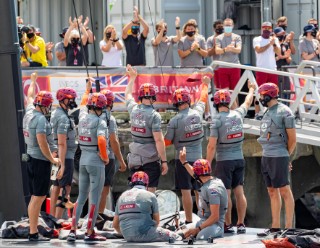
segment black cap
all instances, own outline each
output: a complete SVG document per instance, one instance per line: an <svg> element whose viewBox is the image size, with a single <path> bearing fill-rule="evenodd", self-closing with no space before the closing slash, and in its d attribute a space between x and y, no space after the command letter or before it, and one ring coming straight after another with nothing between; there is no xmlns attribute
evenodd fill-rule
<svg viewBox="0 0 320 248"><path fill-rule="evenodd" d="M63 39L66 32L67 32L68 28L69 27L65 27L62 29L62 33L59 34L59 36Z"/></svg>

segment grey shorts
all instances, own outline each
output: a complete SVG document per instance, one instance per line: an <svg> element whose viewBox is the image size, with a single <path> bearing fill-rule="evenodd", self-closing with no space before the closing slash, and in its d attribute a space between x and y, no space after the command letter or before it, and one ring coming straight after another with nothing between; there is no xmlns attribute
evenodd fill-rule
<svg viewBox="0 0 320 248"><path fill-rule="evenodd" d="M104 186L112 186L113 184L113 180L115 172L115 160L113 159L109 159L109 164L105 166L105 179Z"/></svg>
<svg viewBox="0 0 320 248"><path fill-rule="evenodd" d="M244 183L245 164L245 160L243 159L239 159L237 160L233 160L217 161L215 166L214 175L218 178L222 180L227 190L228 189L233 189L240 185L243 185Z"/></svg>
<svg viewBox="0 0 320 248"><path fill-rule="evenodd" d="M261 162L261 172L263 176L265 183L267 187L278 188L285 187L283 186L289 185L289 157L262 157Z"/></svg>
<svg viewBox="0 0 320 248"><path fill-rule="evenodd" d="M65 159L65 168L63 176L59 181L58 179L53 182L53 185L56 186L62 187L67 186L71 186L73 178L74 162L74 160L72 159Z"/></svg>

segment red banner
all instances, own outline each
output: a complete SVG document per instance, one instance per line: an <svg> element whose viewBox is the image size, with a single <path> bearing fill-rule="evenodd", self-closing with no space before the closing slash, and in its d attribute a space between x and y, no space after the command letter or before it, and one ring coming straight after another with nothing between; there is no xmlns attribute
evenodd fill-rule
<svg viewBox="0 0 320 248"><path fill-rule="evenodd" d="M185 88L190 91L192 101L199 98L201 90L201 80L202 76L206 75L212 78L213 74L211 68L193 69L195 68L177 68L165 67L159 68L137 67L138 75L135 81L133 91L133 95L138 102L138 97L137 93L140 86L144 83L150 83L154 84L157 92L157 101L154 107L161 108L167 108L172 106L172 93L179 88ZM62 68L45 68L38 70L37 87L37 91L42 90L46 90L51 91L54 95L57 90L62 87L70 87L76 90L78 94L77 102L80 103L83 94L85 90L87 74L84 68L80 69L73 69L66 67ZM125 92L128 82L128 78L124 67L119 68L111 68L113 69L103 68L99 69L99 74L100 88L103 89L105 88L111 90L115 95L114 111L126 111L125 100ZM23 86L25 98L30 82L30 76L33 71L29 70L22 70L23 80ZM91 69L89 71L89 76L97 79L95 70ZM95 91L95 84L93 84L93 88ZM56 100L53 104L57 104Z"/></svg>

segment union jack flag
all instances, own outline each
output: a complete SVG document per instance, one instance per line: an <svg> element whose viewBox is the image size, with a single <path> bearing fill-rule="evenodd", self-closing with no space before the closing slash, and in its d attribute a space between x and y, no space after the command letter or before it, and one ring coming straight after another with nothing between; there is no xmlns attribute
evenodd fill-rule
<svg viewBox="0 0 320 248"><path fill-rule="evenodd" d="M107 85L106 88L110 90L114 93L115 97L115 103L125 103L125 92L128 82L128 77L125 75L107 75L105 80Z"/></svg>

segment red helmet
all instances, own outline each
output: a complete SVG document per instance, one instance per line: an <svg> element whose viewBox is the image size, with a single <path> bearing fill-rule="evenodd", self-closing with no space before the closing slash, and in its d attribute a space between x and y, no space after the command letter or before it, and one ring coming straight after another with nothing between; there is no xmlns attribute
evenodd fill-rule
<svg viewBox="0 0 320 248"><path fill-rule="evenodd" d="M184 103L188 103L190 105L191 100L190 93L188 90L184 89L178 89L174 91L173 96L173 105L176 105Z"/></svg>
<svg viewBox="0 0 320 248"><path fill-rule="evenodd" d="M216 92L215 93L213 98L214 102L215 105L224 104L230 104L231 100L231 96L229 91L227 90L220 90Z"/></svg>
<svg viewBox="0 0 320 248"><path fill-rule="evenodd" d="M204 159L197 159L193 164L193 169L194 173L198 176L209 176L211 173L211 166L208 160Z"/></svg>
<svg viewBox="0 0 320 248"><path fill-rule="evenodd" d="M106 98L103 94L96 92L91 94L90 94L88 98L87 106L90 107L104 109L106 106Z"/></svg>
<svg viewBox="0 0 320 248"><path fill-rule="evenodd" d="M134 173L131 178L131 184L134 185L142 185L147 187L149 183L149 178L147 174L145 172L141 171L138 171Z"/></svg>
<svg viewBox="0 0 320 248"><path fill-rule="evenodd" d="M61 101L65 99L73 99L77 97L77 94L75 90L71 88L67 87L63 88L60 88L56 93L56 97L58 101Z"/></svg>
<svg viewBox="0 0 320 248"><path fill-rule="evenodd" d="M262 85L261 85L258 90L258 91L260 95L268 95L272 98L274 98L278 97L279 91L279 89L277 85L273 83L266 83Z"/></svg>
<svg viewBox="0 0 320 248"><path fill-rule="evenodd" d="M99 92L105 96L107 101L106 105L111 107L113 104L115 97L112 91L105 89L104 89Z"/></svg>
<svg viewBox="0 0 320 248"><path fill-rule="evenodd" d="M156 95L156 93L154 85L149 83L144 83L146 84L142 84L139 89L139 97L140 101L143 97L155 97Z"/></svg>
<svg viewBox="0 0 320 248"><path fill-rule="evenodd" d="M42 91L38 92L34 100L34 105L36 105L46 107L50 107L50 106L53 102L53 97L51 92L45 91Z"/></svg>

